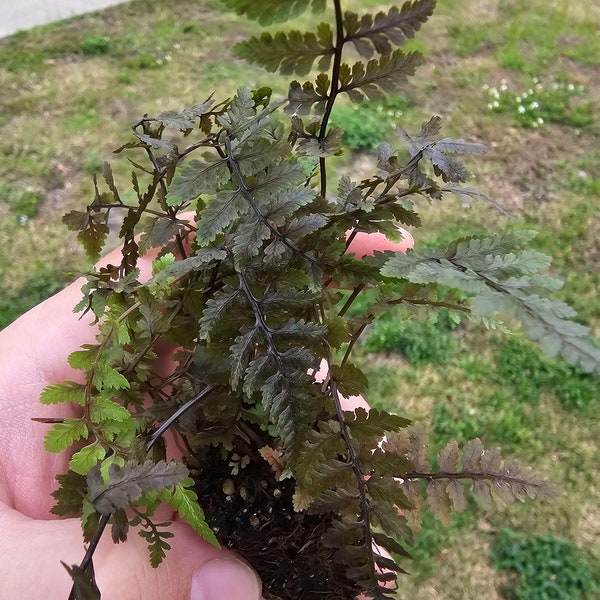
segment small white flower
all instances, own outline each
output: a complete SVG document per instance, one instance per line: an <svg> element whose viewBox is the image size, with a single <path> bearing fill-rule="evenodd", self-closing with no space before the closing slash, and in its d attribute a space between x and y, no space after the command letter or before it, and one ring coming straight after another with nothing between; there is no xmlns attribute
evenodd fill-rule
<svg viewBox="0 0 600 600"><path fill-rule="evenodd" d="M491 95L496 98L499 98L499 93L497 89L496 88L492 88L490 91Z"/></svg>
<svg viewBox="0 0 600 600"><path fill-rule="evenodd" d="M570 91L574 91L575 88L574 84L570 83L569 85L568 83L567 89Z"/></svg>
<svg viewBox="0 0 600 600"><path fill-rule="evenodd" d="M530 88L527 93L528 97L529 96L534 94L534 90Z"/></svg>
<svg viewBox="0 0 600 600"><path fill-rule="evenodd" d="M538 117L537 119L537 123L540 125L544 124L544 119L542 117Z"/></svg>
<svg viewBox="0 0 600 600"><path fill-rule="evenodd" d="M178 43L175 43L173 47L175 48L173 49L180 49L181 47L182 46Z"/></svg>
<svg viewBox="0 0 600 600"><path fill-rule="evenodd" d="M532 79L533 83L538 84L540 80L539 79L538 77L535 77Z"/></svg>
<svg viewBox="0 0 600 600"><path fill-rule="evenodd" d="M499 108L500 104L499 103L496 99L492 104L493 108Z"/></svg>
<svg viewBox="0 0 600 600"><path fill-rule="evenodd" d="M506 91L508 90L508 86L504 83L500 86L501 91Z"/></svg>
<svg viewBox="0 0 600 600"><path fill-rule="evenodd" d="M520 104L522 100L521 96L518 96L515 98L515 102L518 104Z"/></svg>
<svg viewBox="0 0 600 600"><path fill-rule="evenodd" d="M525 106L521 105L518 108L518 113L521 114L525 113L526 111L526 110Z"/></svg>
<svg viewBox="0 0 600 600"><path fill-rule="evenodd" d="M494 108L492 103L488 103L487 105L487 109L490 111L494 110L492 109Z"/></svg>
<svg viewBox="0 0 600 600"><path fill-rule="evenodd" d="M554 90L558 90L559 88L559 84L556 82L555 81L552 85L552 89Z"/></svg>
<svg viewBox="0 0 600 600"><path fill-rule="evenodd" d="M539 103L537 101L533 101L535 102L530 103L529 107L530 109L534 109L539 108Z"/></svg>
<svg viewBox="0 0 600 600"><path fill-rule="evenodd" d="M25 226L28 222L29 218L25 215L20 215L18 219L19 223L21 226Z"/></svg>

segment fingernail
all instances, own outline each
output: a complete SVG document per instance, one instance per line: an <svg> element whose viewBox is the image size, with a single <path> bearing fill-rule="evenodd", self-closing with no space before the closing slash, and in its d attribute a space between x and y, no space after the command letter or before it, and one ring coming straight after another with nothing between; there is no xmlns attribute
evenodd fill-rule
<svg viewBox="0 0 600 600"><path fill-rule="evenodd" d="M259 600L261 593L261 587L257 575L245 564L235 559L217 559L206 562L194 573L191 586L190 600Z"/></svg>

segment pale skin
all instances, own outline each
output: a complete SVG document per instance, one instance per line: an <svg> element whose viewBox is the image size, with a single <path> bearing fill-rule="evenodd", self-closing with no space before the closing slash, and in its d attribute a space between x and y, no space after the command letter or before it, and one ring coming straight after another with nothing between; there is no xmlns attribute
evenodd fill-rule
<svg viewBox="0 0 600 600"><path fill-rule="evenodd" d="M32 420L32 416L62 418L75 416L75 409L67 405L41 406L38 399L45 386L68 379L81 380L81 372L74 371L67 363L68 355L85 343L95 343L95 332L88 315L82 318L71 311L81 297L80 280L34 308L0 333L0 568L0 587L3 597L30 600L42 598L67 599L71 586L70 577L59 561L71 565L80 564L84 551L79 519L60 519L49 512L54 502L50 494L56 487L55 474L67 472L69 454L48 454L42 445L49 426ZM251 569L228 552L215 548L198 537L188 525L176 520L171 527L175 537L170 541L172 548L158 570L150 567L145 541L132 532L126 543L116 545L105 535L93 556L96 578L103 597L109 600L260 600L261 582ZM410 243L381 245L379 238L374 245L361 238L349 249L360 256L379 249L404 250ZM150 272L151 258L144 256L139 265L143 275ZM363 398L354 398L346 405L348 409L365 404ZM119 255L115 253L105 258L104 263L118 263ZM173 514L161 514L161 520L172 518Z"/></svg>

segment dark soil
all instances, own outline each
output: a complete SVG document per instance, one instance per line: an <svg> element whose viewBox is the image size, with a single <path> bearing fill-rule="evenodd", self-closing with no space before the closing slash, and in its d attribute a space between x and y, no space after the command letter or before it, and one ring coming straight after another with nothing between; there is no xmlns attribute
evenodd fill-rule
<svg viewBox="0 0 600 600"><path fill-rule="evenodd" d="M212 527L222 546L231 548L253 566L263 581L263 595L266 600L355 600L359 592L358 588L344 576L344 568L333 561L333 550L324 546L322 539L331 522L331 515L314 515L295 511L293 507L294 479L277 481L270 465L261 457L256 448L250 448L236 437L237 446L223 458L222 450L211 446L203 449L197 455L199 467L192 470L196 485L196 490L208 524Z"/></svg>

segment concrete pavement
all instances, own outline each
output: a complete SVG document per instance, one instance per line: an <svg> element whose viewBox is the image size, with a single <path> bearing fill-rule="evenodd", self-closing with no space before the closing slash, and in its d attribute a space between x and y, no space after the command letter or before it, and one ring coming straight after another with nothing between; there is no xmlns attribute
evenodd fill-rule
<svg viewBox="0 0 600 600"><path fill-rule="evenodd" d="M41 25L98 10L114 5L126 2L128 0L0 0L0 38L10 35L20 30L25 30L37 25Z"/></svg>

